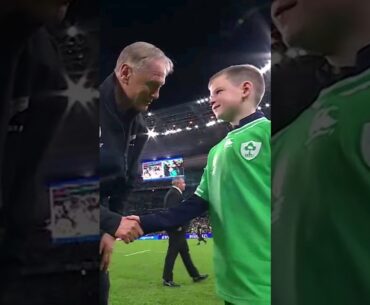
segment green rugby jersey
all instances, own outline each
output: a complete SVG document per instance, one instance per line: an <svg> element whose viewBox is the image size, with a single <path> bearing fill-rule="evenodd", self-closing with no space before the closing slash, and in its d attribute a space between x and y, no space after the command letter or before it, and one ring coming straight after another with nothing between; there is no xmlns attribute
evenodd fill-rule
<svg viewBox="0 0 370 305"><path fill-rule="evenodd" d="M226 301L236 305L270 305L270 254L271 192L270 186L271 182L270 170L271 156L270 146L271 122L264 117L254 115L253 120L239 128L232 131L209 152L207 164L200 184L196 190L195 194L208 201L214 239L214 264L216 279L216 289L219 296Z"/></svg>
<svg viewBox="0 0 370 305"><path fill-rule="evenodd" d="M359 75L346 79L323 91L313 105L307 109L290 125L274 136L272 141L273 195L272 252L273 256L272 269L272 303L279 305L330 305L368 304L370 297L370 69Z"/></svg>

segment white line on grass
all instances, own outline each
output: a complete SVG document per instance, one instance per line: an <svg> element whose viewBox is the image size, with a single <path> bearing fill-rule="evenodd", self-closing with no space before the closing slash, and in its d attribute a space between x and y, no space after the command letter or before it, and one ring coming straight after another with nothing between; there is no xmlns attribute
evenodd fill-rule
<svg viewBox="0 0 370 305"><path fill-rule="evenodd" d="M143 251L136 252L129 254L125 255L123 255L127 257L128 256L132 256L138 254L147 253L145 252L149 252L152 250L145 250Z"/></svg>

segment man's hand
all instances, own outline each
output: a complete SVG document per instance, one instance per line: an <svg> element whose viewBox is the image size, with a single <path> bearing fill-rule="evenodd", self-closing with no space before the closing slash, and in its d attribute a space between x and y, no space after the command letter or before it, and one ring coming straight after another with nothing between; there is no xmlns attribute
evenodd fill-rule
<svg viewBox="0 0 370 305"><path fill-rule="evenodd" d="M100 243L100 245L99 254L101 255L100 270L107 272L105 271L107 271L110 264L111 258L113 252L113 248L115 240L115 238L110 235L106 233L102 236Z"/></svg>
<svg viewBox="0 0 370 305"><path fill-rule="evenodd" d="M120 224L115 234L116 237L121 239L127 244L133 241L138 238L144 234L140 226L140 218L137 216L132 215L127 217L122 217Z"/></svg>

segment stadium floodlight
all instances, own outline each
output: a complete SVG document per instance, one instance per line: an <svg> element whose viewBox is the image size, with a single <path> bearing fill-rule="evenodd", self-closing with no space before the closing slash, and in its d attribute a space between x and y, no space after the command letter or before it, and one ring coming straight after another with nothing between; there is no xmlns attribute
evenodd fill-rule
<svg viewBox="0 0 370 305"><path fill-rule="evenodd" d="M65 80L66 84L66 88L62 90L58 90L54 91L46 92L46 96L51 96L56 97L58 96L67 98L68 103L64 112L62 121L66 119L76 104L79 104L86 112L90 116L94 115L91 110L92 108L91 106L94 102L94 100L99 98L99 91L93 87L87 87L88 81L87 71L86 70L76 83L66 72L63 76Z"/></svg>
<svg viewBox="0 0 370 305"><path fill-rule="evenodd" d="M148 129L148 130L147 134L149 138L154 138L160 134L154 130L154 128L152 129Z"/></svg>
<svg viewBox="0 0 370 305"><path fill-rule="evenodd" d="M261 68L260 69L261 73L264 74L268 72L271 68L271 60L267 60L269 61Z"/></svg>

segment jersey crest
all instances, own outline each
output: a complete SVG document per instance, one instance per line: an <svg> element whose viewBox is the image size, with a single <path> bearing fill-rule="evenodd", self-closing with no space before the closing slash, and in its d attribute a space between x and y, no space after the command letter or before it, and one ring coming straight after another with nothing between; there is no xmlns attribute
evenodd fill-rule
<svg viewBox="0 0 370 305"><path fill-rule="evenodd" d="M242 143L241 146L240 151L242 156L247 160L251 160L257 157L260 151L262 143L261 142L249 141L250 142Z"/></svg>
<svg viewBox="0 0 370 305"><path fill-rule="evenodd" d="M316 113L316 114L311 125L309 132L309 138L306 143L306 145L310 144L312 141L318 137L325 135L329 135L333 133L335 128L335 126L337 123L336 119L334 118L334 114L337 110L337 107L332 106L332 107L322 109Z"/></svg>

